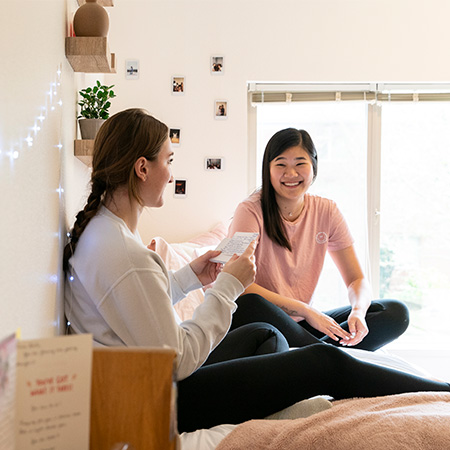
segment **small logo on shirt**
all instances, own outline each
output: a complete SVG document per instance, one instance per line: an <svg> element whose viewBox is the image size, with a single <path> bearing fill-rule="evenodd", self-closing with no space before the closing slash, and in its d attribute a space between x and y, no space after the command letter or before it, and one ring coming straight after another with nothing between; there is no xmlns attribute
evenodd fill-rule
<svg viewBox="0 0 450 450"><path fill-rule="evenodd" d="M324 244L328 241L328 237L326 233L324 232L319 232L316 236L316 242L319 244Z"/></svg>

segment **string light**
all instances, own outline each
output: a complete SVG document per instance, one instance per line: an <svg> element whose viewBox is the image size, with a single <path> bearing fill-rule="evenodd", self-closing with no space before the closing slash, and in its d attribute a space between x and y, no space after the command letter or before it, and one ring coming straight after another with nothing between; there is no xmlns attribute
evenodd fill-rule
<svg viewBox="0 0 450 450"><path fill-rule="evenodd" d="M31 136L27 136L29 137L25 138L25 140L28 144L28 145L30 148L33 144L33 138Z"/></svg>
<svg viewBox="0 0 450 450"><path fill-rule="evenodd" d="M50 282L56 284L58 282L58 278L56 274L54 274L50 276L49 279Z"/></svg>
<svg viewBox="0 0 450 450"><path fill-rule="evenodd" d="M48 111L55 111L55 104L62 107L63 103L61 98L57 99L61 83L60 81L62 72L61 65L59 65L56 72L56 80L49 83L50 89L46 94L45 105L41 106L38 114L35 119L33 127L28 128L33 132L34 138L29 134L22 142L26 142L28 148L32 147L39 132L42 131L42 124L48 115ZM20 155L20 152L24 150L21 145L17 145L18 148L8 151L2 150L0 147L0 160L4 157L9 158L11 162L18 159ZM60 152L63 147L60 141L56 146Z"/></svg>
<svg viewBox="0 0 450 450"><path fill-rule="evenodd" d="M29 130L25 138L23 136L16 140L12 139L13 144L9 143L9 151L0 141L0 162L4 159L9 161L12 170L14 168L14 164L21 154L25 152L27 148L31 148L36 141L38 135L43 129L43 123L49 116L49 111L55 111L57 106L62 107L63 103L59 93L61 86L62 65L60 64L57 69L55 80L49 83L49 90L46 92L44 104L38 110L35 119L31 122L34 126L26 127L25 130ZM48 275L48 280L52 283L59 283L58 273ZM61 201L64 190L60 184L56 190ZM60 152L63 148L60 138L54 147ZM63 235L59 231L56 236L59 238ZM69 280L73 282L73 275ZM60 130L62 125L60 121Z"/></svg>
<svg viewBox="0 0 450 450"><path fill-rule="evenodd" d="M44 129L43 125L45 120L51 116L51 113L63 106L63 102L60 94L61 86L62 64L59 64L56 71L56 78L46 86L50 88L44 92L45 96L43 105L38 108L36 116L32 122L32 126L24 128L27 132L16 140L4 145L0 140L0 162L4 159L9 162L11 169L13 169L15 162L27 149L31 149L35 143L38 135ZM59 272L48 275L49 282L58 284L60 281ZM54 147L60 154L63 149L63 145L60 137ZM59 185L56 191L61 202L64 191L60 181ZM60 231L54 236L62 241L64 236L63 232ZM61 113L59 119L60 123L59 128L59 132L61 137L62 119ZM74 281L74 276L72 275L67 278L70 282ZM67 319L67 328L72 324ZM70 232L67 232L67 239L71 237ZM54 326L58 326L59 321L56 321Z"/></svg>

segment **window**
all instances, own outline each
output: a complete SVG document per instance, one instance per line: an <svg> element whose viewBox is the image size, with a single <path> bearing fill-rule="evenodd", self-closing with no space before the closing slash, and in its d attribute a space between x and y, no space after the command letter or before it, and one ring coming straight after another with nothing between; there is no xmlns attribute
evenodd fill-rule
<svg viewBox="0 0 450 450"><path fill-rule="evenodd" d="M380 296L387 298L399 298L406 302L410 310L412 326L409 331L409 337L418 343L422 340L438 343L439 338L449 334L448 317L450 310L450 236L448 229L450 222L450 142L450 104L446 102L420 102L416 103L394 103L383 105L382 126L380 259Z"/></svg>
<svg viewBox="0 0 450 450"><path fill-rule="evenodd" d="M303 92L301 85L293 95L284 86L266 87L260 90L252 85L251 107L256 109L256 185L260 186L262 157L267 140L277 131L290 126L306 129L311 135L319 154L319 173L311 192L335 200L345 217L352 232L360 260L374 287L375 298L395 298L404 301L410 309L411 324L407 332L397 343L408 346L438 345L439 339L450 333L446 324L446 318L450 312L450 239L446 229L450 216L446 206L450 204L450 100L447 87L432 87L426 91L403 86L398 91L378 85L371 85L361 90L343 89L342 94L327 87L308 86ZM316 307L323 310L348 303L345 286L331 260L327 260L315 294Z"/></svg>

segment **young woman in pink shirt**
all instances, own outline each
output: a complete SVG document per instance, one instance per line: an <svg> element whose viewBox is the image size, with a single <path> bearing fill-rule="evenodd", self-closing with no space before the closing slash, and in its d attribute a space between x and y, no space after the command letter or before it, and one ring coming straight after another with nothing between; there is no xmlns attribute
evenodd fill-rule
<svg viewBox="0 0 450 450"><path fill-rule="evenodd" d="M237 232L259 232L259 240L255 253L257 269L256 281L246 289L245 294L238 301L239 306L233 318L233 327L252 322L269 322L283 333L292 347L299 347L318 342L325 342L368 350L376 350L401 335L409 324L408 310L404 304L395 300L372 300L370 286L361 268L353 244L353 240L344 218L333 201L309 194L308 189L317 177L318 159L314 144L307 131L288 128L278 132L268 141L263 160L262 188L244 201L237 207L229 232L230 236ZM350 306L338 308L324 313L313 307L311 302L327 251L335 263L347 287Z"/></svg>

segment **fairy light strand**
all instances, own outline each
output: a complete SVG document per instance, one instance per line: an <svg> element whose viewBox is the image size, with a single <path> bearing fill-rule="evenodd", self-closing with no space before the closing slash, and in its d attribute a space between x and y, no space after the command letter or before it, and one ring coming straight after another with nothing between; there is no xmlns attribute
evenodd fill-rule
<svg viewBox="0 0 450 450"><path fill-rule="evenodd" d="M54 81L49 83L49 89L46 93L44 104L39 109L38 115L35 118L32 126L26 127L28 131L26 137L15 140L20 143L12 146L7 150L4 148L0 147L0 159L9 159L12 166L14 161L18 159L22 153L33 146L36 140L37 135L42 131L44 120L48 117L50 113L56 111L57 107L61 108L63 104L61 97L60 99L61 76L62 72L60 64L57 69ZM60 151L62 148L60 141L57 146Z"/></svg>

